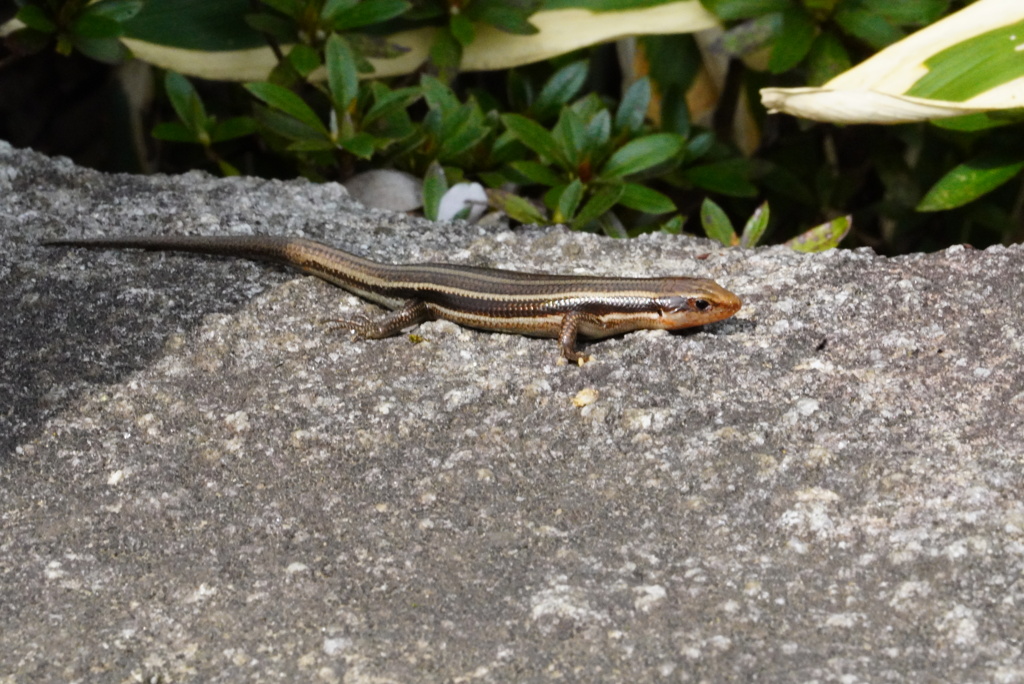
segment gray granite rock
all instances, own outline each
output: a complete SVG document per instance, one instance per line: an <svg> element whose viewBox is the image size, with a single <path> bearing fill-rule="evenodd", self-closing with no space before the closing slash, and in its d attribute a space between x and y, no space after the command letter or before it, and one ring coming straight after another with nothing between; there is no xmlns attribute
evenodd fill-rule
<svg viewBox="0 0 1024 684"><path fill-rule="evenodd" d="M657 236L622 242L558 231L439 225L361 208L339 186L233 178L108 176L0 145L0 682L211 681L435 682L584 681L1024 681L1024 342L1024 250L1015 246L886 259L862 249L804 256L779 248L722 251L706 241ZM37 241L64 236L171 232L304 234L383 260L445 260L527 270L640 275L691 273L713 277L746 299L738 317L691 334L637 333L589 346L597 359L584 367L558 366L554 341L476 332L438 321L421 326L417 336L353 342L323 321L374 308L318 280L264 264L186 255L42 248Z"/></svg>

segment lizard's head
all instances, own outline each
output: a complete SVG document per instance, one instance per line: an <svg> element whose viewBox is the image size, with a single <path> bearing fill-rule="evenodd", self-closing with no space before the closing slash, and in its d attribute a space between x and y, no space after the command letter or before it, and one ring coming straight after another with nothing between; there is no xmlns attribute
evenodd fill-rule
<svg viewBox="0 0 1024 684"><path fill-rule="evenodd" d="M741 308L742 302L736 295L708 279L672 278L666 280L667 287L662 295L656 299L659 315L656 327L671 330L703 325L731 317Z"/></svg>

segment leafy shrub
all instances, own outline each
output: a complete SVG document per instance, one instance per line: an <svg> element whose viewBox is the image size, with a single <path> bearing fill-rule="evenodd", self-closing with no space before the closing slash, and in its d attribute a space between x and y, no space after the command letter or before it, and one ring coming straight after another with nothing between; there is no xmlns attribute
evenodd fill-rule
<svg viewBox="0 0 1024 684"><path fill-rule="evenodd" d="M751 102L758 87L822 82L964 3L938 0L896 3L874 0L701 0L724 23L725 31L710 51L731 55L728 72L709 117L698 120L686 93L700 80L704 55L690 35L646 36L637 41L649 67L619 95L607 70L609 50L600 46L537 64L481 75L458 73L460 58L485 29L526 36L536 32L533 13L547 5L538 1L466 0L455 5L434 0L412 3L401 0L206 0L209 10L243 12L249 32L276 54L276 67L227 98L218 93L234 85L196 84L170 70L163 79L167 115L151 131L161 141L192 144L199 154L186 165L212 164L224 174L260 172L341 181L364 169L393 167L424 178L426 214L435 213L441 193L457 182L478 181L484 184L491 204L519 221L563 224L622 237L652 230L678 232L697 223L725 244L752 245L766 235L806 247L833 245L856 222L851 241L890 252L929 248L967 240L982 244L1020 239L1020 186L1010 183L1024 165L1012 152L1024 141L1017 125L993 131L962 131L922 124L874 128L815 125L782 117L768 118ZM117 62L125 53L121 40L169 30L176 17L166 0L27 0L16 14L25 26L7 35L5 44L18 56L53 47L62 55L77 51L95 59ZM390 35L432 26L428 63L421 74L374 78L374 70L405 54ZM746 125L757 148L741 154L736 131ZM197 45L231 41L214 32L195 37ZM738 237L729 217L753 216Z"/></svg>

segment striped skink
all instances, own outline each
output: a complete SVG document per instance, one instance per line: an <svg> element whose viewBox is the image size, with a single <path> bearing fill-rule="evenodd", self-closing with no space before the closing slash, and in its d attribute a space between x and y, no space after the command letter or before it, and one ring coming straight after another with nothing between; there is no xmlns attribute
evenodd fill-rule
<svg viewBox="0 0 1024 684"><path fill-rule="evenodd" d="M482 330L557 338L564 359L582 364L589 358L577 351L577 338L598 339L640 329L678 329L702 325L728 318L741 308L740 298L710 280L690 277L620 278L538 274L438 263L395 265L377 263L308 239L270 236L128 236L124 237L50 240L46 245L94 248L128 248L181 251L267 260L290 265L341 287L350 292L394 311L376 321L348 321L344 326L367 338L385 338L426 320L439 318Z"/></svg>

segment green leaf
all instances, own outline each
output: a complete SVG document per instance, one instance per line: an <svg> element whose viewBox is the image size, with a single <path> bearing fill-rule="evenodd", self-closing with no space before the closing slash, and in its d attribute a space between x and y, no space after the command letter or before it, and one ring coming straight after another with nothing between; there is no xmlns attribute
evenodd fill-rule
<svg viewBox="0 0 1024 684"><path fill-rule="evenodd" d="M378 117L385 117L395 110L403 110L424 95L419 88L411 87L390 89L382 83L374 82L369 85L374 98L374 104L362 119L363 121L372 120Z"/></svg>
<svg viewBox="0 0 1024 684"><path fill-rule="evenodd" d="M390 59L406 54L409 50L395 43L389 41L383 37L366 34L349 33L344 35L355 57L357 70L360 74L369 75L375 72L374 66L369 62L367 58L382 59Z"/></svg>
<svg viewBox="0 0 1024 684"><path fill-rule="evenodd" d="M546 82L531 109L536 118L542 120L548 120L563 106L575 97L579 92L587 78L589 63L586 59L568 64L557 71Z"/></svg>
<svg viewBox="0 0 1024 684"><path fill-rule="evenodd" d="M508 183L512 182L509 177L506 170L498 171L485 171L477 174L478 179L483 183L486 188L499 188Z"/></svg>
<svg viewBox="0 0 1024 684"><path fill-rule="evenodd" d="M562 163L566 162L559 149L552 134L537 123L523 116L516 114L506 114L501 116L501 120L509 131L514 135L525 145L538 154L541 158Z"/></svg>
<svg viewBox="0 0 1024 684"><path fill-rule="evenodd" d="M101 15L97 13L86 10L77 18L72 27L72 32L77 38L94 39L110 39L119 37L123 31L121 24L115 20Z"/></svg>
<svg viewBox="0 0 1024 684"><path fill-rule="evenodd" d="M634 135L640 131L646 118L647 111L650 101L651 93L650 80L645 77L634 82L626 91L616 111L614 125L617 132L623 132Z"/></svg>
<svg viewBox="0 0 1024 684"><path fill-rule="evenodd" d="M798 252L819 252L836 247L848 233L852 226L852 217L848 215L843 217L839 217L809 230L802 234L785 242L785 245Z"/></svg>
<svg viewBox="0 0 1024 684"><path fill-rule="evenodd" d="M424 75L420 81L420 88L427 103L430 108L439 110L443 113L456 109L461 106L461 103L452 90L444 83L435 77L428 75Z"/></svg>
<svg viewBox="0 0 1024 684"><path fill-rule="evenodd" d="M443 129L448 120L444 117L442 111L430 108L420 123L420 128L427 136L430 140L431 144L431 149L440 147L443 137Z"/></svg>
<svg viewBox="0 0 1024 684"><path fill-rule="evenodd" d="M728 247L738 243L738 239L730 220L721 207L709 198L705 198L701 207L701 222L706 234L713 239Z"/></svg>
<svg viewBox="0 0 1024 684"><path fill-rule="evenodd" d="M307 44L300 43L293 46L287 58L297 72L302 78L306 78L309 74L321 66L320 58L316 50Z"/></svg>
<svg viewBox="0 0 1024 684"><path fill-rule="evenodd" d="M980 154L968 161L952 169L930 188L925 196L916 207L918 211L926 212L946 210L962 206L993 190L1018 175L1024 167L1024 163L1019 154L1015 157L1003 151L988 151Z"/></svg>
<svg viewBox="0 0 1024 684"><path fill-rule="evenodd" d="M591 92L572 103L569 108L585 122L590 120L601 111L607 110L607 105L603 99L595 92Z"/></svg>
<svg viewBox="0 0 1024 684"><path fill-rule="evenodd" d="M491 161L496 164L507 164L513 161L522 160L530 156L530 151L510 130L505 130L498 135L491 145Z"/></svg>
<svg viewBox="0 0 1024 684"><path fill-rule="evenodd" d="M524 177L530 182L548 186L555 186L563 182L562 178L548 166L535 161L525 160L511 162L509 166Z"/></svg>
<svg viewBox="0 0 1024 684"><path fill-rule="evenodd" d="M566 160L568 169L575 169L593 154L593 150L588 148L586 144L586 134L584 120L580 115L571 109L565 108L561 113L552 133L555 142L560 152L560 159Z"/></svg>
<svg viewBox="0 0 1024 684"><path fill-rule="evenodd" d="M414 102L421 97L420 89L413 87L400 88L395 90L387 90L383 84L377 83L370 85L374 92L375 99L374 103L362 118L363 126L366 127L371 125L379 119L387 118L398 112L402 112Z"/></svg>
<svg viewBox="0 0 1024 684"><path fill-rule="evenodd" d="M101 0L89 5L87 11L106 17L120 23L129 20L141 11L144 4L143 0Z"/></svg>
<svg viewBox="0 0 1024 684"><path fill-rule="evenodd" d="M328 78L328 86L335 109L340 113L345 112L358 94L359 81L355 57L345 39L334 33L327 40L325 46L325 55Z"/></svg>
<svg viewBox="0 0 1024 684"><path fill-rule="evenodd" d="M441 200L449 186L443 168L438 162L434 160L428 168L423 182L423 194L424 214L429 220L436 221Z"/></svg>
<svg viewBox="0 0 1024 684"><path fill-rule="evenodd" d="M203 51L239 50L248 48L267 47L265 37L250 28L243 18L251 8L250 3L244 0L146 0L140 12L129 20L124 22L125 36L167 47ZM291 29L293 40L295 31Z"/></svg>
<svg viewBox="0 0 1024 684"><path fill-rule="evenodd" d="M73 38L73 47L86 56L98 61L110 64L115 64L127 58L127 50L115 37L105 38L88 38L78 35ZM60 40L58 40L58 52L60 45Z"/></svg>
<svg viewBox="0 0 1024 684"><path fill-rule="evenodd" d="M932 23L940 18L948 10L949 0L902 0L898 3L891 0L862 0L862 4L866 10L881 14L894 24L916 24L922 26Z"/></svg>
<svg viewBox="0 0 1024 684"><path fill-rule="evenodd" d="M714 134L708 131L704 131L695 134L687 140L685 155L685 159L690 162L697 160L709 153L716 143L716 138Z"/></svg>
<svg viewBox="0 0 1024 684"><path fill-rule="evenodd" d="M840 9L834 16L835 20L846 33L865 42L873 48L879 50L904 38L904 33L886 21L884 17L868 10L858 9Z"/></svg>
<svg viewBox="0 0 1024 684"><path fill-rule="evenodd" d="M445 27L436 34L429 50L430 61L436 70L440 80L447 83L451 82L458 72L461 63L463 50L461 45L449 29Z"/></svg>
<svg viewBox="0 0 1024 684"><path fill-rule="evenodd" d="M427 140L427 136L420 128L414 127L410 127L409 131L400 137L396 137L392 144L386 146L387 152L387 160L407 158L414 154L416 150L421 149Z"/></svg>
<svg viewBox="0 0 1024 684"><path fill-rule="evenodd" d="M164 83L165 91L180 121L195 135L198 142L201 133L205 132L207 125L208 118L202 102L191 83L183 76L175 72L168 71L165 75Z"/></svg>
<svg viewBox="0 0 1024 684"><path fill-rule="evenodd" d="M352 3L325 3L324 9L321 16L337 31L347 31L388 21L406 12L412 5L404 0L365 0L353 6L343 7L339 5L352 5Z"/></svg>
<svg viewBox="0 0 1024 684"><path fill-rule="evenodd" d="M543 205L552 211L556 211L558 202L562 192L568 184L563 182L548 189L543 195L541 199Z"/></svg>
<svg viewBox="0 0 1024 684"><path fill-rule="evenodd" d="M326 0L323 4L320 15L323 20L327 21L331 21L340 13L349 10L360 3L360 0ZM283 0L288 5L294 4L297 10L301 10L303 4L294 0ZM273 4L282 0L272 0L270 2L263 0L265 4ZM283 13L290 14L291 12L282 9Z"/></svg>
<svg viewBox="0 0 1024 684"><path fill-rule="evenodd" d="M257 121L271 131L283 137L293 141L312 139L320 141L329 141L333 144L330 137L325 130L314 128L292 117L277 110L264 107L257 107L255 113Z"/></svg>
<svg viewBox="0 0 1024 684"><path fill-rule="evenodd" d="M157 139L173 142L196 143L200 142L196 134L180 122L175 121L173 122L163 122L154 126L151 132L152 136Z"/></svg>
<svg viewBox="0 0 1024 684"><path fill-rule="evenodd" d="M663 194L640 184L626 183L619 203L629 208L649 214L661 214L675 211L676 207L672 200Z"/></svg>
<svg viewBox="0 0 1024 684"><path fill-rule="evenodd" d="M596 192L580 211L570 225L575 230L581 229L607 212L619 201L624 191L624 184L615 184L601 188Z"/></svg>
<svg viewBox="0 0 1024 684"><path fill-rule="evenodd" d="M615 152L601 170L601 176L605 178L617 178L632 175L659 165L669 160L680 153L684 147L685 141L681 136L671 133L657 133L632 140Z"/></svg>
<svg viewBox="0 0 1024 684"><path fill-rule="evenodd" d="M288 115L325 137L330 138L328 130L313 110L297 95L288 89L267 82L255 82L244 85L247 90L270 107Z"/></svg>
<svg viewBox="0 0 1024 684"><path fill-rule="evenodd" d="M56 31L57 26L51 19L47 12L39 6L34 4L26 4L16 14L15 19L20 21L30 28L43 33L52 33Z"/></svg>
<svg viewBox="0 0 1024 684"><path fill-rule="evenodd" d="M615 239L625 239L631 236L629 232L615 214L614 212L608 211L598 217L592 225L596 226L598 229L608 237Z"/></svg>
<svg viewBox="0 0 1024 684"><path fill-rule="evenodd" d="M608 110L605 109L594 115L585 127L583 136L582 147L586 152L588 157L594 158L604 150L608 144L611 133L611 116Z"/></svg>
<svg viewBox="0 0 1024 684"><path fill-rule="evenodd" d="M298 72L290 59L286 58L276 63L264 80L288 89L293 89L301 86L305 84L306 79Z"/></svg>
<svg viewBox="0 0 1024 684"><path fill-rule="evenodd" d="M765 201L756 209L745 225L740 240L740 246L746 248L754 247L759 241L768 225L770 213L767 201Z"/></svg>
<svg viewBox="0 0 1024 684"><path fill-rule="evenodd" d="M363 124L362 130L378 139L377 147L382 150L395 143L416 140L411 149L415 149L426 138L421 130L414 125L405 110L398 110L391 116L379 120L371 125ZM408 156L411 152L400 152L398 147L391 148L391 159L400 159Z"/></svg>
<svg viewBox="0 0 1024 684"><path fill-rule="evenodd" d="M782 11L793 6L792 0L701 0L703 4L712 12L721 19L728 21L753 18L772 12Z"/></svg>
<svg viewBox="0 0 1024 684"><path fill-rule="evenodd" d="M571 221L576 212L583 197L584 191L584 187L582 183L579 179L575 179L570 183L564 187L557 202L557 206L553 221L559 223L565 223Z"/></svg>
<svg viewBox="0 0 1024 684"><path fill-rule="evenodd" d="M527 224L546 224L547 220L544 214L540 211L527 199L506 191L496 190L489 190L488 195L493 205L503 211L514 220Z"/></svg>
<svg viewBox="0 0 1024 684"><path fill-rule="evenodd" d="M452 111L448 111L442 118L437 110L431 111L425 127L439 138L437 156L443 160L450 160L470 150L490 133L490 127L475 101L471 100Z"/></svg>
<svg viewBox="0 0 1024 684"><path fill-rule="evenodd" d="M850 68L852 64L851 59L841 41L832 33L822 33L815 40L807 57L808 84L814 86L821 85Z"/></svg>
<svg viewBox="0 0 1024 684"><path fill-rule="evenodd" d="M783 12L781 30L772 42L773 46L768 66L770 72L776 74L782 73L791 69L801 62L807 54L814 40L816 28L812 18L803 9L793 8Z"/></svg>
<svg viewBox="0 0 1024 684"><path fill-rule="evenodd" d="M242 175L238 168L226 161L218 158L217 160L217 164L223 176L228 177Z"/></svg>
<svg viewBox="0 0 1024 684"><path fill-rule="evenodd" d="M757 52L777 41L783 32L784 22L784 12L772 12L735 25L727 29L720 38L720 49L731 56L740 58Z"/></svg>
<svg viewBox="0 0 1024 684"><path fill-rule="evenodd" d="M676 215L671 218L660 226L660 231L670 235L678 235L682 234L684 224L686 220L686 217L681 215Z"/></svg>
<svg viewBox="0 0 1024 684"><path fill-rule="evenodd" d="M1003 126L1024 121L1024 108L1013 108L1015 109L995 110L945 119L933 120L929 123L933 126L952 130L972 132Z"/></svg>
<svg viewBox="0 0 1024 684"><path fill-rule="evenodd" d="M299 152L315 152L332 151L338 147L333 141L326 139L313 137L297 139L288 145L286 149L290 151Z"/></svg>
<svg viewBox="0 0 1024 684"><path fill-rule="evenodd" d="M520 35L535 35L539 30L529 22L528 18L538 7L540 3L534 0L511 2L507 0L475 0L469 4L466 11L474 21L489 24L505 32Z"/></svg>
<svg viewBox="0 0 1024 684"><path fill-rule="evenodd" d="M266 5L294 19L300 18L305 9L305 3L300 0L261 0L262 4ZM357 0L351 0L350 5ZM328 0L328 4L331 4L331 0Z"/></svg>
<svg viewBox="0 0 1024 684"><path fill-rule="evenodd" d="M250 117L234 117L221 122L215 123L210 132L210 138L211 142L219 142L237 138L252 134L258 129L255 120Z"/></svg>
<svg viewBox="0 0 1024 684"><path fill-rule="evenodd" d="M276 14L264 13L245 14L244 19L245 25L282 43L294 41L296 32L294 20Z"/></svg>
<svg viewBox="0 0 1024 684"><path fill-rule="evenodd" d="M450 19L449 28L452 34L462 47L466 47L472 43L475 37L475 33L472 21L464 14L453 14Z"/></svg>

